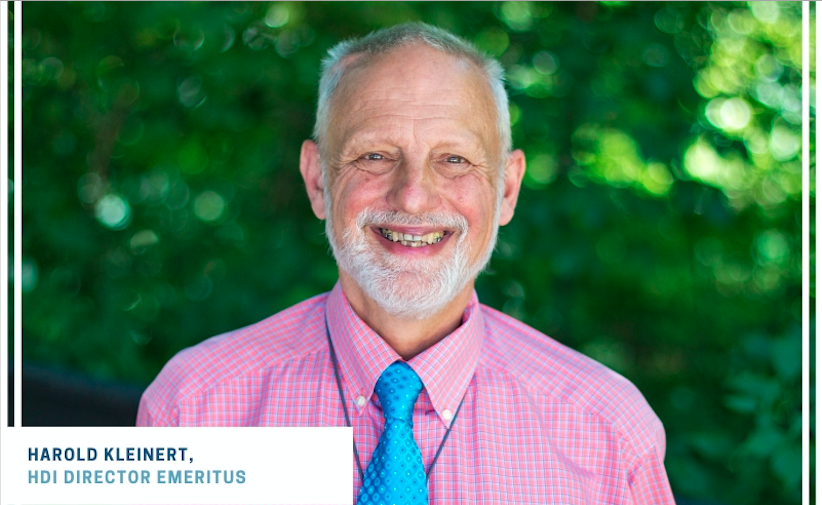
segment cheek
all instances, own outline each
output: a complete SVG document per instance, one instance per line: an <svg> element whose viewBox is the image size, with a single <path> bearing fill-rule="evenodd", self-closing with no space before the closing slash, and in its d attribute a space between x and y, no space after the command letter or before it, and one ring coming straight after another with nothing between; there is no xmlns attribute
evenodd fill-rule
<svg viewBox="0 0 822 505"><path fill-rule="evenodd" d="M362 178L339 181L336 187L337 191L332 193L332 198L334 214L340 217L339 221L343 221L343 224L353 222L361 211L366 208L374 208L379 201L384 197L383 193L370 177L366 178Z"/></svg>
<svg viewBox="0 0 822 505"><path fill-rule="evenodd" d="M471 179L450 185L448 189L449 199L467 219L471 220L471 217L482 219L486 216L493 216L496 198L496 194L493 187L484 180L476 178Z"/></svg>
<svg viewBox="0 0 822 505"><path fill-rule="evenodd" d="M496 193L484 184L475 184L462 187L452 193L450 199L455 211L462 215L469 223L469 234L477 240L484 239L490 236L494 224Z"/></svg>

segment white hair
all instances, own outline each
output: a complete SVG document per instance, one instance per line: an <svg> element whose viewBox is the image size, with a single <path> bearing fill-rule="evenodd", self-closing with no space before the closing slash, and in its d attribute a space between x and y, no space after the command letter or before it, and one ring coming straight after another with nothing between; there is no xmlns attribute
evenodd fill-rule
<svg viewBox="0 0 822 505"><path fill-rule="evenodd" d="M484 54L472 44L440 28L419 22L409 22L379 30L360 38L340 42L329 50L327 57L323 58L315 125L313 135L320 149L320 154L324 153L324 144L329 126L329 112L334 93L344 73L354 61L363 63L378 55L388 53L398 48L412 44L423 44L474 64L486 79L491 89L497 112L497 128L500 139L500 171L504 170L506 160L511 151L512 145L508 98L504 84L505 77L503 68L497 60Z"/></svg>

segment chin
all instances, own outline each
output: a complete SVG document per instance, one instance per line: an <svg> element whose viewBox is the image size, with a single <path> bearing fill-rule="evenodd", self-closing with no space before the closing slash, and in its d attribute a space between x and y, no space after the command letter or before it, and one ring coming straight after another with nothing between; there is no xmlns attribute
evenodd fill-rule
<svg viewBox="0 0 822 505"><path fill-rule="evenodd" d="M359 282L367 279L361 279L349 272L372 299L384 310L391 315L400 319L421 320L440 312L447 304L453 300L466 283L457 286L452 283L447 283L438 282L430 276L405 272L396 273L380 279L371 279L371 283L365 285Z"/></svg>

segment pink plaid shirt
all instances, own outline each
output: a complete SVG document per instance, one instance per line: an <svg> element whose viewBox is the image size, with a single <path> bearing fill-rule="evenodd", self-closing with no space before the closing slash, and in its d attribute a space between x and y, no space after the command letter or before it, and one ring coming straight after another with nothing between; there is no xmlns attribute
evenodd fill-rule
<svg viewBox="0 0 822 505"><path fill-rule="evenodd" d="M448 440L429 478L429 499L431 504L675 504L663 465L665 442L663 427L639 391L623 377L512 318L478 303L476 294L464 312L462 325L440 342L407 362L426 386L415 404L413 424L424 465L428 469L464 394L465 399ZM400 357L353 312L338 282L332 292L316 296L256 324L205 341L176 355L142 396L137 422L140 426L345 426L345 421L326 335L326 317L339 364L343 389L363 469L367 468L385 423L373 388L382 371ZM353 463L354 501L361 485L357 465Z"/></svg>

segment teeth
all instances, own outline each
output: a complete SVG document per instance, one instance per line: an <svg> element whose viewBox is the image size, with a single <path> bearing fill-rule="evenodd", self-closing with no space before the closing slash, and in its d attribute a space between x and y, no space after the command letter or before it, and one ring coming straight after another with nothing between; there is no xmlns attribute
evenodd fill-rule
<svg viewBox="0 0 822 505"><path fill-rule="evenodd" d="M387 239L395 242L399 242L403 245L409 247L420 247L436 243L442 240L444 236L444 231L434 232L422 236L418 235L405 234L387 229L381 227L380 231L383 236Z"/></svg>

